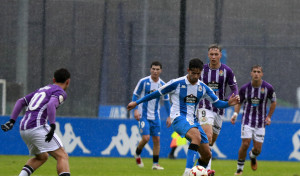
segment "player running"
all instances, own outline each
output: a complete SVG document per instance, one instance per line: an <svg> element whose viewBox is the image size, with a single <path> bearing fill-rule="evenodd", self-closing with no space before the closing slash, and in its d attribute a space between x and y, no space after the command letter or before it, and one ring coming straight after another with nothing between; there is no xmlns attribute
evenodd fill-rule
<svg viewBox="0 0 300 176"><path fill-rule="evenodd" d="M239 152L237 166L237 170L235 175L242 175L246 156L247 156L247 151L250 145L252 138L253 140L253 147L249 153L251 161L251 167L254 172L257 168L257 164L256 157L260 154L264 140L265 132L265 126L271 124L271 119L272 115L275 110L276 106L276 95L274 89L271 84L267 83L266 81L262 80L263 73L263 69L260 65L256 65L251 68L251 73L252 81L242 86L239 92L241 102L235 106L234 114L231 118L231 123L234 124L242 104L244 103L243 113L242 118L241 133L242 143ZM270 109L269 110L268 115L266 115L267 110L266 110L268 99L271 101Z"/></svg>
<svg viewBox="0 0 300 176"><path fill-rule="evenodd" d="M231 96L228 102L223 101L219 100L217 96L214 93L209 87L199 80L200 75L203 68L203 62L198 58L190 60L188 70L187 68L188 74L185 76L169 81L165 86L161 87L156 91L136 101L130 102L127 107L128 110L135 108L138 104L149 101L153 99L158 98L162 95L169 94L172 101L171 111L170 116L173 129L182 137L186 137L190 142L190 143L187 155L187 162L185 171L183 175L188 175L191 169L194 165L194 158L198 155L197 152L201 153L201 158L199 158L198 162L200 166L206 167L211 157L211 153L209 147L207 137L200 125L196 116L196 112L200 100L205 98L211 101L213 105L219 108L224 108L235 105L239 102L239 96Z"/></svg>
<svg viewBox="0 0 300 176"><path fill-rule="evenodd" d="M211 88L220 100L225 100L229 98L233 94L238 95L238 88L235 76L231 68L221 62L220 60L222 56L222 48L216 44L211 44L208 49L208 53L209 63L204 65L203 71L202 71L200 79L202 81ZM215 107L208 100L204 99L199 102L198 116L200 121L201 126L208 137L210 149L213 146L221 130L222 124L222 118L224 118L224 109ZM230 95L226 98L226 89L228 86L231 90ZM207 167L208 172L212 172L211 169L211 159Z"/></svg>
<svg viewBox="0 0 300 176"><path fill-rule="evenodd" d="M12 129L15 122L23 108L27 106L25 114L20 123L20 134L23 140L26 144L31 154L36 156L30 159L29 159L18 176L29 176L43 164L48 160L48 153L57 160L57 174L60 176L70 176L70 172L68 159L68 155L65 151L62 143L58 136L54 132L56 127L55 120L56 109L66 100L67 96L66 91L70 83L70 72L63 68L55 71L53 80L54 84L50 84L35 91L18 100L17 101L12 112L10 120L1 126L2 130L5 132ZM47 123L49 120L50 126Z"/></svg>

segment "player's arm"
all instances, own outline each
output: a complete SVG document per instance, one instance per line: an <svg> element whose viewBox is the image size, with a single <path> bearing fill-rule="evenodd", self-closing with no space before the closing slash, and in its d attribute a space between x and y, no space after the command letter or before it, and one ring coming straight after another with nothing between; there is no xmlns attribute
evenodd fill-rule
<svg viewBox="0 0 300 176"><path fill-rule="evenodd" d="M244 88L241 88L239 92L239 94L240 102L236 105L234 107L234 112L231 118L231 123L234 124L235 124L236 120L237 117L241 108L242 104L245 100L245 93L246 95L245 90Z"/></svg>
<svg viewBox="0 0 300 176"><path fill-rule="evenodd" d="M228 101L217 100L217 101L213 103L213 106L217 108L226 108L230 106L233 106L239 103L240 99L238 95L232 94Z"/></svg>
<svg viewBox="0 0 300 176"><path fill-rule="evenodd" d="M266 125L270 125L271 123L271 118L275 110L276 106L276 101L273 101L270 106L270 108L267 116L265 122L266 120Z"/></svg>
<svg viewBox="0 0 300 176"><path fill-rule="evenodd" d="M235 105L234 108L234 112L231 118L231 123L234 124L235 124L236 120L240 110L241 106L240 102L239 104Z"/></svg>
<svg viewBox="0 0 300 176"><path fill-rule="evenodd" d="M127 110L131 110L137 106L139 104L143 102L149 101L153 99L158 98L162 95L168 94L169 93L176 89L176 88L178 84L176 81L174 84L172 80L165 85L161 87L156 91L152 92L152 93L147 95L136 101L130 102L127 107Z"/></svg>
<svg viewBox="0 0 300 176"><path fill-rule="evenodd" d="M232 70L230 68L228 71L228 84L231 90L231 91L227 99L228 99L232 96L231 95L235 94L233 95L238 95L239 91L238 93L238 87L237 83L236 78Z"/></svg>
<svg viewBox="0 0 300 176"><path fill-rule="evenodd" d="M169 101L170 100L164 100L165 109L166 109L168 117L166 121L166 122L167 127L170 127L171 123L170 116L170 111L171 105Z"/></svg>
<svg viewBox="0 0 300 176"><path fill-rule="evenodd" d="M143 102L149 101L153 99L158 98L162 95L160 93L158 90L153 92L152 93L145 96L140 99L136 100L138 101L133 101L128 104L127 109L127 110L131 110L133 109L139 104Z"/></svg>
<svg viewBox="0 0 300 176"><path fill-rule="evenodd" d="M135 102L140 96L143 90L144 84L142 80L139 80L139 81L136 86L134 90L132 98L132 102ZM133 110L134 110L134 118L137 120L139 120L141 116L138 110L138 109L137 105Z"/></svg>
<svg viewBox="0 0 300 176"><path fill-rule="evenodd" d="M12 129L15 122L18 117L18 116L22 110L27 104L25 99L24 98L20 98L16 103L13 109L10 120L5 123L6 124L1 125L1 129L6 132L7 131Z"/></svg>
<svg viewBox="0 0 300 176"><path fill-rule="evenodd" d="M228 101L224 101L220 100L219 99L215 94L212 89L207 86L208 85L203 85L206 90L206 93L205 98L209 100L211 103L212 101L212 105L217 108L228 108L226 107L237 105L235 104L239 103L239 96L234 94L231 95Z"/></svg>
<svg viewBox="0 0 300 176"><path fill-rule="evenodd" d="M171 105L169 101L170 100L164 100L164 105L168 116L170 116L170 111Z"/></svg>
<svg viewBox="0 0 300 176"><path fill-rule="evenodd" d="M50 126L51 127L49 133L45 136L46 138L45 137L45 142L50 142L52 140L56 126L55 123L56 109L59 105L59 100L55 97L51 97L47 105L47 109L48 119Z"/></svg>
<svg viewBox="0 0 300 176"><path fill-rule="evenodd" d="M141 115L138 110L138 109L137 105L134 109L133 107L134 113L134 118L139 121L141 116ZM132 102L133 102L137 101L139 96L135 94L133 94L132 98Z"/></svg>
<svg viewBox="0 0 300 176"><path fill-rule="evenodd" d="M237 95L238 95L238 85L236 84L229 86L231 90L230 94L229 93L228 100L231 96L232 95L234 95L232 94Z"/></svg>

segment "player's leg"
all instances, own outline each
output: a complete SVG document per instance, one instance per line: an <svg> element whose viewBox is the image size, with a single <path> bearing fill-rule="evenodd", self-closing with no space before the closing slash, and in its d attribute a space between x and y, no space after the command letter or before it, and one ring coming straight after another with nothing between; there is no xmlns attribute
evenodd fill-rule
<svg viewBox="0 0 300 176"><path fill-rule="evenodd" d="M153 164L152 169L155 170L163 170L164 168L158 164L159 160L160 144L160 136L152 136L153 142Z"/></svg>
<svg viewBox="0 0 300 176"><path fill-rule="evenodd" d="M160 152L160 136L152 136L153 142L153 155L157 155L158 156Z"/></svg>
<svg viewBox="0 0 300 176"><path fill-rule="evenodd" d="M142 136L142 138L137 147L135 153L134 157L135 157L136 162L139 167L144 167L144 165L143 163L140 155L144 147L148 142L150 139L150 126L148 120L144 118L141 118L139 122L139 130Z"/></svg>
<svg viewBox="0 0 300 176"><path fill-rule="evenodd" d="M60 147L62 148L56 149L58 150L48 152L50 155L54 157L57 161L57 172L59 176L70 176L69 162L69 158L67 153L65 152L64 148Z"/></svg>
<svg viewBox="0 0 300 176"><path fill-rule="evenodd" d="M238 156L237 166L237 170L235 174L236 175L242 175L244 167L245 161L247 155L247 151L250 145L252 138L253 131L252 130L249 126L243 126L242 124L241 131L241 135L242 141L241 145L239 149Z"/></svg>
<svg viewBox="0 0 300 176"><path fill-rule="evenodd" d="M150 139L150 135L142 135L142 139L139 143L136 150L136 154L139 155L140 155L144 147L149 141Z"/></svg>
<svg viewBox="0 0 300 176"><path fill-rule="evenodd" d="M47 161L48 157L48 154L46 153L43 153L35 155L35 157L28 160L20 173L19 176L29 176L43 164Z"/></svg>
<svg viewBox="0 0 300 176"><path fill-rule="evenodd" d="M199 130L197 128L193 127L194 128L190 128L188 132L185 134L186 138L190 140L190 143L188 148L186 164L186 168L184 174L185 175L189 174L188 173L194 165L195 161L196 161L195 159L197 158L199 146L200 146L201 138Z"/></svg>
<svg viewBox="0 0 300 176"><path fill-rule="evenodd" d="M216 114L218 113L213 112L213 116L214 118L212 130L213 130L212 140L210 142L210 146L213 146L217 139L222 127L223 120L221 120L225 117L221 115Z"/></svg>
<svg viewBox="0 0 300 176"><path fill-rule="evenodd" d="M207 136L209 142L209 146L212 146L213 134L213 129L214 119L213 112L210 111L206 109L202 108L200 109L198 109L198 114L199 122L203 130ZM211 158L208 164L208 168L206 169L210 169L211 163Z"/></svg>
<svg viewBox="0 0 300 176"><path fill-rule="evenodd" d="M256 128L254 131L253 146L252 150L249 153L250 158L251 162L251 167L253 171L254 169L254 172L257 168L257 162L256 158L261 152L262 146L264 139L265 132L265 128Z"/></svg>
<svg viewBox="0 0 300 176"><path fill-rule="evenodd" d="M209 144L210 152L213 145L216 140L219 133L219 131L218 129L216 133L215 127L217 127L221 126L222 122L222 120L218 120L220 121L216 122L217 115L215 112L203 108L199 109L198 108L198 113L199 121L201 125L202 128L206 134L209 142ZM206 168L209 172L211 169L211 163L212 159L210 158L209 162Z"/></svg>
<svg viewBox="0 0 300 176"><path fill-rule="evenodd" d="M152 136L153 144L153 164L152 169L155 170L161 170L165 169L158 164L159 160L160 146L160 139L161 123L160 119L156 119L158 120L150 121L149 119L150 129L150 135Z"/></svg>
<svg viewBox="0 0 300 176"><path fill-rule="evenodd" d="M195 156L198 155L198 150L201 140L200 132L199 132L198 128L199 124L197 125L192 123L190 124L184 116L180 116L175 118L172 124L172 126L175 132L176 132L182 137L186 137L190 142L187 153L186 168L184 172L184 175L188 175L189 172L194 165L195 161Z"/></svg>
<svg viewBox="0 0 300 176"><path fill-rule="evenodd" d="M212 116L213 116L213 121L212 132L213 130L212 138L209 143L210 149L212 152L212 148L218 137L218 136L220 133L222 126L222 122L223 122L222 120L223 116L221 116L214 112L210 112L214 115L209 115ZM209 171L210 169L211 171L211 166L212 158L211 158L206 169ZM212 119L211 117L210 119Z"/></svg>
<svg viewBox="0 0 300 176"><path fill-rule="evenodd" d="M140 167L144 167L144 165L140 155L141 155L141 153L144 147L148 142L150 139L150 135L142 135L142 139L139 143L136 149L134 157L136 161L136 164Z"/></svg>
<svg viewBox="0 0 300 176"><path fill-rule="evenodd" d="M69 164L68 159L68 155L64 150L62 142L56 133L54 133L54 135L50 142L45 142L45 135L49 133L50 128L49 125L45 125L40 127L33 130L32 131L31 136L33 140L33 143L36 147L38 151L31 151L31 153L35 154L48 152L51 155L57 160L57 173L61 176L69 176L70 174Z"/></svg>
<svg viewBox="0 0 300 176"><path fill-rule="evenodd" d="M251 138L248 139L244 138L246 139L242 139L242 141L241 145L239 149L238 156L237 166L237 170L235 174L236 175L242 175L243 170L244 168L245 160L247 155L247 151L249 147L251 142Z"/></svg>
<svg viewBox="0 0 300 176"><path fill-rule="evenodd" d="M212 112L209 110L203 108L199 108L201 109L198 109L198 116L199 122L202 128L206 134L206 135L210 144L211 142L212 144L213 132L214 116L213 112Z"/></svg>
<svg viewBox="0 0 300 176"><path fill-rule="evenodd" d="M208 166L211 162L212 155L210 145L209 147L209 142L206 136L206 135L203 130L199 126L199 131L201 135L201 143L199 148L198 151L200 154L200 158L198 160L197 165L200 165L207 169L208 176L214 176L215 172L215 171L208 168Z"/></svg>
<svg viewBox="0 0 300 176"><path fill-rule="evenodd" d="M22 130L21 129L20 134L28 149L30 154L35 155L35 157L28 160L20 173L19 176L28 176L30 175L44 163L46 162L48 158L48 154L44 151L41 151L39 146L45 144L45 137L46 133L43 129L42 127L31 130Z"/></svg>

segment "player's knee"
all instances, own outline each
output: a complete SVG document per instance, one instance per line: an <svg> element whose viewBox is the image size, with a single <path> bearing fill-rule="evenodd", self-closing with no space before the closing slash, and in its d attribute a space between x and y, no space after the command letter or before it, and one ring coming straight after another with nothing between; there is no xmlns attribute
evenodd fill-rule
<svg viewBox="0 0 300 176"><path fill-rule="evenodd" d="M206 134L209 142L211 145L212 141L212 134Z"/></svg>
<svg viewBox="0 0 300 176"><path fill-rule="evenodd" d="M153 143L156 144L158 144L159 146L160 142L160 139L155 137L151 138L153 139Z"/></svg>
<svg viewBox="0 0 300 176"><path fill-rule="evenodd" d="M259 149L255 149L255 147L252 151L253 154L257 156L261 153L261 150Z"/></svg>
<svg viewBox="0 0 300 176"><path fill-rule="evenodd" d="M196 144L199 145L201 144L201 136L199 135L195 136L194 135L191 139L191 142Z"/></svg>
<svg viewBox="0 0 300 176"><path fill-rule="evenodd" d="M65 160L69 160L69 157L67 153L64 153L63 158Z"/></svg>
<svg viewBox="0 0 300 176"><path fill-rule="evenodd" d="M243 141L242 143L242 147L245 148L247 148L248 149L250 145L251 141Z"/></svg>
<svg viewBox="0 0 300 176"><path fill-rule="evenodd" d="M47 161L49 156L48 153L42 153L38 155L36 155L36 159L40 161L45 162Z"/></svg>
<svg viewBox="0 0 300 176"><path fill-rule="evenodd" d="M150 135L144 135L142 138L144 141L149 142L150 138Z"/></svg>
<svg viewBox="0 0 300 176"><path fill-rule="evenodd" d="M66 152L63 148L61 148L59 149L53 153L49 153L57 160L68 160L69 158L67 153Z"/></svg>
<svg viewBox="0 0 300 176"><path fill-rule="evenodd" d="M56 160L61 160L68 161L69 159L69 157L67 153L66 152L62 152L64 153L60 153L59 156L58 154Z"/></svg>

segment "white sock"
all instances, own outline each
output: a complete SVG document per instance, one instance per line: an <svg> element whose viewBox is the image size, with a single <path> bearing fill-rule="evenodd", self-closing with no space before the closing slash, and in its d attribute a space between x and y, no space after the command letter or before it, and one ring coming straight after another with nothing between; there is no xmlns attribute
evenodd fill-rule
<svg viewBox="0 0 300 176"><path fill-rule="evenodd" d="M211 165L212 157L209 161L208 166L207 164L206 170L210 170L211 169Z"/></svg>
<svg viewBox="0 0 300 176"><path fill-rule="evenodd" d="M19 175L20 176L29 176L34 172L33 168L29 167L31 166L25 165L22 169Z"/></svg>
<svg viewBox="0 0 300 176"><path fill-rule="evenodd" d="M19 175L20 176L31 176L29 175L28 174L25 170L22 170Z"/></svg>
<svg viewBox="0 0 300 176"><path fill-rule="evenodd" d="M252 158L256 158L256 154L255 156L252 152L252 150L251 150L249 155L251 159Z"/></svg>
<svg viewBox="0 0 300 176"><path fill-rule="evenodd" d="M212 158L210 158L209 162L206 168L207 170L211 169L211 166ZM210 151L212 150L212 146L210 146ZM212 153L213 152L211 152L211 153Z"/></svg>
<svg viewBox="0 0 300 176"><path fill-rule="evenodd" d="M243 170L244 166L245 160L238 160L237 167L237 171L239 169Z"/></svg>

